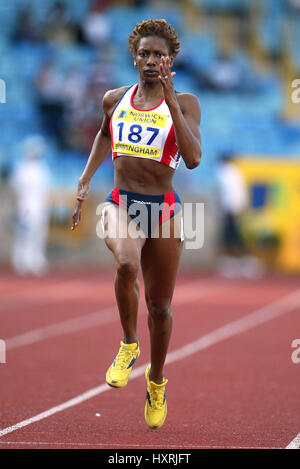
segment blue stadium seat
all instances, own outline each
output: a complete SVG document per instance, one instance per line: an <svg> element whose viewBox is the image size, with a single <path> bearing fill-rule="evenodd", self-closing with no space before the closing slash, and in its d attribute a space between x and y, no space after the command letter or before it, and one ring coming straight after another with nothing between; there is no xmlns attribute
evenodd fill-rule
<svg viewBox="0 0 300 469"><path fill-rule="evenodd" d="M218 50L216 38L213 37L212 34L206 33L190 33L182 36L181 39L181 52L186 61L188 62L191 69L195 71L203 69L209 62L216 58Z"/></svg>
<svg viewBox="0 0 300 469"><path fill-rule="evenodd" d="M123 47L128 43L128 37L136 25L136 24L148 19L157 19L164 18L168 22L172 24L176 31L182 29L183 19L182 15L175 7L171 10L163 6L160 8L142 8L136 9L118 6L120 7L114 7L108 11L107 16L112 28L112 35L111 40Z"/></svg>

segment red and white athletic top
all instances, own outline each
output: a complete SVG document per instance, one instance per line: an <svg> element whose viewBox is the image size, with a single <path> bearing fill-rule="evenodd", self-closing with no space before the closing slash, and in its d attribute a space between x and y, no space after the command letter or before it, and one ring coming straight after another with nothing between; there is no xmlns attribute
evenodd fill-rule
<svg viewBox="0 0 300 469"><path fill-rule="evenodd" d="M114 110L110 122L110 128L112 144L112 158L123 155L150 159L164 164L176 170L178 168L181 158L176 141L173 123L169 109L164 99L155 107L151 109L138 109L133 104L133 97L139 84L135 84L126 91Z"/></svg>

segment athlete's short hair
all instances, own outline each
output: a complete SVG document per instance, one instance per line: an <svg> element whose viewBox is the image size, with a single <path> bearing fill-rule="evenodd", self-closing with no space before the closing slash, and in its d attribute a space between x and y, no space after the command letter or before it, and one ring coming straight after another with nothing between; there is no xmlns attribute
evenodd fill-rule
<svg viewBox="0 0 300 469"><path fill-rule="evenodd" d="M141 38L149 36L156 36L161 37L165 39L168 45L170 56L176 57L180 50L180 43L178 40L178 36L176 33L174 28L164 19L156 19L154 20L150 19L140 23L136 25L133 31L129 36L129 46L131 51L133 55L135 55Z"/></svg>

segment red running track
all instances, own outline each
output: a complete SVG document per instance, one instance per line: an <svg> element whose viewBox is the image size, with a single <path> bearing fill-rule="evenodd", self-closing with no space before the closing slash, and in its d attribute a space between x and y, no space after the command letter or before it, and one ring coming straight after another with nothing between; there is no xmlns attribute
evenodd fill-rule
<svg viewBox="0 0 300 469"><path fill-rule="evenodd" d="M41 279L15 277L11 272L0 272L0 338L6 343L6 363L0 363L0 448L139 448L285 448L293 441L292 447L300 447L297 437L300 431L299 410L299 387L300 365L292 361L292 341L300 336L300 292L298 278L270 276L257 280L225 280L212 274L180 273L173 301L174 323L169 355L165 370L169 382L167 386L168 416L164 426L158 430L149 430L144 421L145 387L144 370L149 359L149 343L145 302L141 294L138 329L141 351L128 387L118 390L105 385L105 373L119 347L121 332L114 296L113 272L92 271L55 272Z"/></svg>

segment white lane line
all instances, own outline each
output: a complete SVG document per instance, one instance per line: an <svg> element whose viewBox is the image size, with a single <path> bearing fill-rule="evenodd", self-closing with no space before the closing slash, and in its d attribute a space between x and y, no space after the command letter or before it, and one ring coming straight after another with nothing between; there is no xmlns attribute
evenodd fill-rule
<svg viewBox="0 0 300 469"><path fill-rule="evenodd" d="M118 447L123 448L137 448L161 449L159 448L168 449L223 449L283 449L279 447L274 447L236 446L206 445L208 446L200 445L183 445L161 444L154 445L142 444L131 444L109 443L97 443L69 442L68 443L62 442L38 442L22 441L18 442L4 441L0 441L0 445L19 445L36 446L40 445L59 446L72 447L70 446L93 447L110 447L107 449L113 449Z"/></svg>
<svg viewBox="0 0 300 469"><path fill-rule="evenodd" d="M28 307L28 303L34 306L39 305L50 304L58 302L69 301L83 298L89 298L92 293L97 298L99 289L97 284L79 280L67 280L63 281L58 281L45 285L38 285L33 288L26 288L25 291L13 292L1 298L0 312L8 312L15 309ZM201 290L214 288L223 284L213 277L207 279L194 281L191 283L187 283L182 285L178 285L177 288L180 294L181 289L189 289L193 295L192 289L198 290L200 285ZM100 284L101 289L101 298L112 299L114 294L111 281L105 281Z"/></svg>
<svg viewBox="0 0 300 469"><path fill-rule="evenodd" d="M88 285L82 286L82 282L73 280L69 281L59 282L37 286L34 288L29 288L24 291L12 293L11 297L2 298L0 306L0 311L6 313L17 308L22 310L30 305L35 306L41 304L49 304L61 301L78 299L85 295L86 289L92 290L93 288ZM97 290L95 286L93 290Z"/></svg>
<svg viewBox="0 0 300 469"><path fill-rule="evenodd" d="M49 279L40 283L37 279L33 279L29 281L24 280L19 282L15 278L8 281L4 281L0 279L1 284L0 285L0 293L2 298L16 298L22 295L27 295L35 292L40 289L44 290L43 289L51 287L54 285L59 285L61 282L57 279Z"/></svg>
<svg viewBox="0 0 300 469"><path fill-rule="evenodd" d="M167 355L166 364L174 362L198 352L215 344L273 319L283 314L290 312L300 305L300 288L284 297L249 314L240 319L227 324L172 352ZM104 383L85 392L59 405L53 407L41 413L13 425L0 430L0 437L65 410L80 404L111 389L106 383ZM134 370L131 375L131 380L143 375L147 364L143 364Z"/></svg>
<svg viewBox="0 0 300 469"><path fill-rule="evenodd" d="M285 449L300 449L300 432L286 447Z"/></svg>
<svg viewBox="0 0 300 469"><path fill-rule="evenodd" d="M85 315L56 323L42 328L34 329L5 340L6 350L10 350L29 345L51 338L73 333L94 327L112 322L118 318L114 313L116 312L116 308L110 306L99 311L90 313Z"/></svg>
<svg viewBox="0 0 300 469"><path fill-rule="evenodd" d="M231 322L201 337L197 340L179 349L169 353L167 356L166 363L172 363L172 362L195 353L194 350L199 351L221 341L257 326L273 319L276 317L291 311L300 306L300 289L298 289L293 292L278 300L268 305L264 306L245 316L237 320Z"/></svg>
<svg viewBox="0 0 300 469"><path fill-rule="evenodd" d="M116 306L111 306L101 310L67 320L55 323L51 325L31 330L13 337L5 339L6 347L6 351L29 345L48 339L77 332L101 325L110 323L119 320L119 317ZM190 302L194 302L202 297L212 294L217 294L228 289L227 285L219 288L210 284L204 288L195 290L195 285L193 283L180 287L173 301L173 306L178 306L184 303ZM144 302L141 302L141 306L139 314L146 314Z"/></svg>

